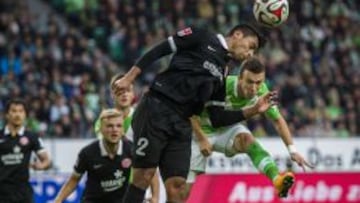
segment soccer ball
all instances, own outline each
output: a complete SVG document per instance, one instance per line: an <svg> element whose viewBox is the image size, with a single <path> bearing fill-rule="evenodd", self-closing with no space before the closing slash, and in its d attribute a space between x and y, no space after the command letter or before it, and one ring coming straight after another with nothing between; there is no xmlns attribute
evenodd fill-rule
<svg viewBox="0 0 360 203"><path fill-rule="evenodd" d="M289 7L288 0L255 0L255 2L253 8L253 13L256 19L261 25L272 28L280 25L286 21L289 15Z"/></svg>

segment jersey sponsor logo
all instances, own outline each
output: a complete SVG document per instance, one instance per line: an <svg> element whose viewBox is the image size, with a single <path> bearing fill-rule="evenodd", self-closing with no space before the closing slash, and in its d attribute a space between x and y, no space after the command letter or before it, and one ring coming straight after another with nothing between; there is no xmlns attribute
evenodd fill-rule
<svg viewBox="0 0 360 203"><path fill-rule="evenodd" d="M15 153L19 153L21 150L21 148L19 146L15 145L13 149L14 154Z"/></svg>
<svg viewBox="0 0 360 203"><path fill-rule="evenodd" d="M181 37L186 36L192 34L192 30L189 26L188 28L186 28L177 32L177 35Z"/></svg>
<svg viewBox="0 0 360 203"><path fill-rule="evenodd" d="M28 145L29 141L30 140L26 137L21 137L19 141L19 143L23 146L24 146Z"/></svg>
<svg viewBox="0 0 360 203"><path fill-rule="evenodd" d="M115 178L110 180L104 180L100 182L101 186L105 192L109 192L114 191L122 187L127 177L123 176L123 171L120 171L118 168L113 174Z"/></svg>
<svg viewBox="0 0 360 203"><path fill-rule="evenodd" d="M214 48L209 45L208 46L207 48L209 48L207 49L213 52L216 52L215 48Z"/></svg>
<svg viewBox="0 0 360 203"><path fill-rule="evenodd" d="M19 146L15 145L13 149L13 153L11 153L5 154L1 156L1 161L2 161L4 165L12 165L21 164L23 160L25 154L21 153L21 148Z"/></svg>
<svg viewBox="0 0 360 203"><path fill-rule="evenodd" d="M218 78L222 81L223 79L223 74L218 70L222 68L218 66L217 65L206 60L203 64L203 67L209 71L212 75Z"/></svg>
<svg viewBox="0 0 360 203"><path fill-rule="evenodd" d="M123 159L125 160L122 160L121 164L122 168L129 168L130 167L132 163L131 159L127 158Z"/></svg>

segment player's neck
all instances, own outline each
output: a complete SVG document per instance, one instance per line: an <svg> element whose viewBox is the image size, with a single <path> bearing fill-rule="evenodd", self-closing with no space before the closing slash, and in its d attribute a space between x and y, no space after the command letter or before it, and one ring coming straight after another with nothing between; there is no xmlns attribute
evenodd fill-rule
<svg viewBox="0 0 360 203"><path fill-rule="evenodd" d="M105 150L107 151L111 158L113 158L117 153L119 144L117 143L111 143L105 140L104 141Z"/></svg>
<svg viewBox="0 0 360 203"><path fill-rule="evenodd" d="M17 125L7 124L7 128L9 129L10 133L11 136L14 137L18 134L19 130L24 126L22 125Z"/></svg>
<svg viewBox="0 0 360 203"><path fill-rule="evenodd" d="M244 94L241 88L237 87L237 92L238 96L237 94L238 98L244 98Z"/></svg>
<svg viewBox="0 0 360 203"><path fill-rule="evenodd" d="M125 118L127 117L130 112L131 106L125 107L117 106L116 109L117 109L123 113Z"/></svg>

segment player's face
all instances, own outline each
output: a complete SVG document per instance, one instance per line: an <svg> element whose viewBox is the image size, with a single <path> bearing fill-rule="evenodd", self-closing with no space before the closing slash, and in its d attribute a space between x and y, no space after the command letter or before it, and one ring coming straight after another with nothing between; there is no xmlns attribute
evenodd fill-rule
<svg viewBox="0 0 360 203"><path fill-rule="evenodd" d="M8 124L15 126L19 126L23 125L26 118L26 114L25 107L21 104L11 104L9 109L6 115L7 120Z"/></svg>
<svg viewBox="0 0 360 203"><path fill-rule="evenodd" d="M123 93L116 95L113 90L112 94L113 98L117 106L121 107L122 108L126 108L131 106L135 97L134 88L133 84L132 86L131 84L130 87L126 89Z"/></svg>
<svg viewBox="0 0 360 203"><path fill-rule="evenodd" d="M246 70L244 70L244 72L239 77L238 88L239 94L248 99L252 98L256 95L259 90L262 83L264 82L265 78L265 72L259 73L254 73L250 71Z"/></svg>
<svg viewBox="0 0 360 203"><path fill-rule="evenodd" d="M105 140L110 143L115 144L119 142L124 133L123 126L123 119L121 116L118 116L114 117L104 118L101 122L101 132Z"/></svg>
<svg viewBox="0 0 360 203"><path fill-rule="evenodd" d="M229 50L233 58L237 60L242 61L254 55L255 51L258 49L259 41L258 43L258 38L255 36L246 36L245 38L241 32L235 32L233 36L232 44L229 48Z"/></svg>

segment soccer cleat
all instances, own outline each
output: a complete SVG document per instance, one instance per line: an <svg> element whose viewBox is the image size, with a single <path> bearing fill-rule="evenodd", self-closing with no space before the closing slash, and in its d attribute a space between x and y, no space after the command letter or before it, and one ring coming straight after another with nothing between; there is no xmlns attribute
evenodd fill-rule
<svg viewBox="0 0 360 203"><path fill-rule="evenodd" d="M287 172L283 174L279 174L273 182L275 188L278 196L281 198L287 197L289 191L292 186L293 186L295 178L293 173L291 172Z"/></svg>

